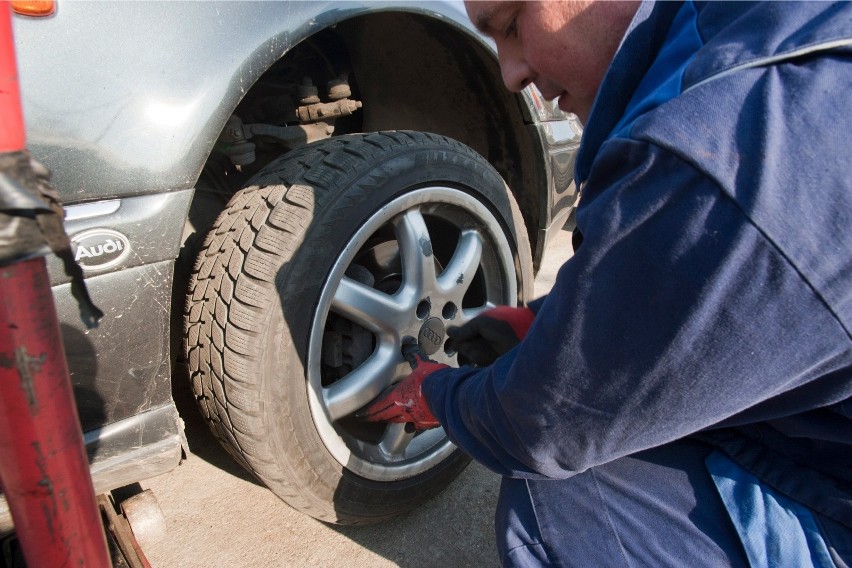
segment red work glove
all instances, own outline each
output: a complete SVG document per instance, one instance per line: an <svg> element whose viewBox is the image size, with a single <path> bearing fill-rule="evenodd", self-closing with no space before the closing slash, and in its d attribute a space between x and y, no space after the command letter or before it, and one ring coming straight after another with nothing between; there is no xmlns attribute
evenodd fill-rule
<svg viewBox="0 0 852 568"><path fill-rule="evenodd" d="M359 418L369 421L377 422L382 421L411 424L415 430L434 428L441 425L431 412L422 393L421 386L426 377L439 370L449 368L447 365L430 360L416 345L403 346L403 354L413 369L412 373L396 385L385 391L372 403L356 414Z"/></svg>
<svg viewBox="0 0 852 568"><path fill-rule="evenodd" d="M459 353L459 364L472 363L477 366L486 366L491 364L501 355L513 348L523 339L533 322L536 313L525 307L498 306L484 312L462 326L448 329L448 335L452 342L453 348Z"/></svg>

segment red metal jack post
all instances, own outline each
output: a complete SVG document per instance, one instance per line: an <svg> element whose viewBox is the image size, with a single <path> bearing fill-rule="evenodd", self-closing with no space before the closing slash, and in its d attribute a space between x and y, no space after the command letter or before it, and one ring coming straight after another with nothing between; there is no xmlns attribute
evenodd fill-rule
<svg viewBox="0 0 852 568"><path fill-rule="evenodd" d="M14 520L19 541L28 565L35 568L69 566L112 567L95 497L72 391L44 257L37 252L23 259L0 259L0 480ZM0 156L24 151L25 139L14 51L9 3L0 0Z"/></svg>

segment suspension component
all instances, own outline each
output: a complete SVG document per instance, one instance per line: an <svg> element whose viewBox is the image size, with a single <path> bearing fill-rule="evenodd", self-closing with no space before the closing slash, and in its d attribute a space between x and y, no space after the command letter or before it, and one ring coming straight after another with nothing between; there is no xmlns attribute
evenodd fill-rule
<svg viewBox="0 0 852 568"><path fill-rule="evenodd" d="M351 115L363 106L361 102L351 99L351 88L345 73L327 83L328 97L331 102L321 102L317 89L310 77L304 77L300 84L290 87L299 105L293 108L294 103L289 95L268 98L263 104L267 111L272 111L281 121L288 122L297 121L301 124L280 126L266 123L244 124L241 118L235 114L229 118L219 139L222 150L236 167L252 164L256 159L256 144L250 140L257 135L273 141L291 150L331 136L334 132L334 120L340 117Z"/></svg>
<svg viewBox="0 0 852 568"><path fill-rule="evenodd" d="M362 102L350 99L344 99L329 103L320 103L300 106L296 111L299 120L303 123L310 123L319 121L332 120L344 116L350 115L362 107Z"/></svg>

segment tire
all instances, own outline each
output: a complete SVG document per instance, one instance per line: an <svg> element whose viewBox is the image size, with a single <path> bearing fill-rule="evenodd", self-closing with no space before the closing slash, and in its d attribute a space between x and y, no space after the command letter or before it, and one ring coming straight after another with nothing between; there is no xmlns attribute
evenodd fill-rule
<svg viewBox="0 0 852 568"><path fill-rule="evenodd" d="M348 525L382 521L413 508L439 492L462 471L469 461L438 428L411 435L401 425L363 423L351 415L409 372L399 350L404 336L417 338L434 359L457 367L456 355L443 335L447 325L460 325L487 307L524 301L532 279L530 247L519 211L501 177L481 156L456 141L422 132L393 132L334 137L288 153L268 165L231 199L208 235L193 270L185 311L186 355L192 387L202 413L216 437L234 457L288 504L320 520ZM439 340L426 347L425 337Z"/></svg>

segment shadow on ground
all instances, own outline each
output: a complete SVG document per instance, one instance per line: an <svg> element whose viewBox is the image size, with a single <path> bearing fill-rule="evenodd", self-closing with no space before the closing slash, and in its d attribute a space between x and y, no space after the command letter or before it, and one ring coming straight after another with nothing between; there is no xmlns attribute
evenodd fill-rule
<svg viewBox="0 0 852 568"><path fill-rule="evenodd" d="M258 485L263 485L232 458L213 435L205 423L195 402L183 364L179 361L173 370L172 389L173 397L180 416L184 422L185 432L190 452L217 468L237 477Z"/></svg>
<svg viewBox="0 0 852 568"><path fill-rule="evenodd" d="M412 512L380 525L353 527L329 525L329 527L357 543L403 568L432 568L436 566L452 566L456 568L499 566L495 545L493 521L500 481L500 477L474 462L443 493Z"/></svg>

